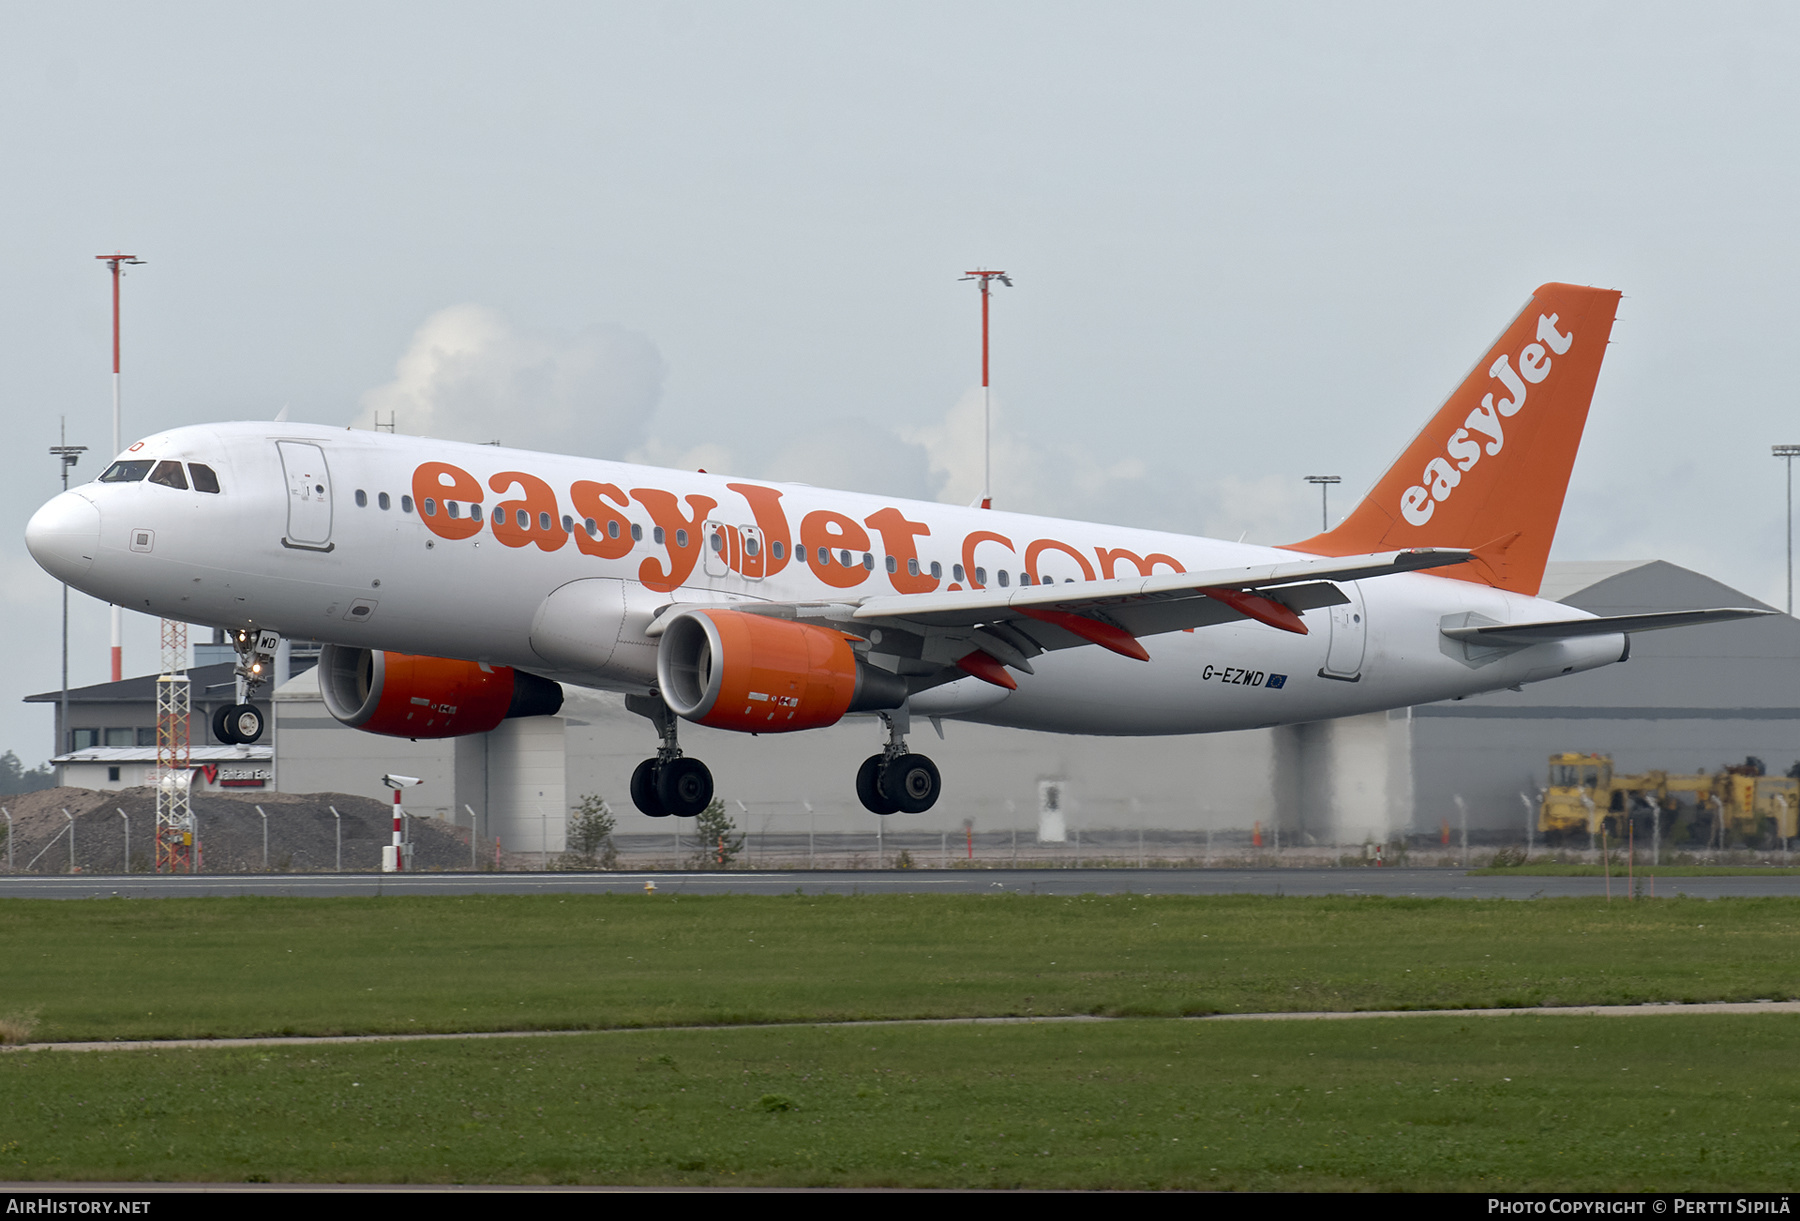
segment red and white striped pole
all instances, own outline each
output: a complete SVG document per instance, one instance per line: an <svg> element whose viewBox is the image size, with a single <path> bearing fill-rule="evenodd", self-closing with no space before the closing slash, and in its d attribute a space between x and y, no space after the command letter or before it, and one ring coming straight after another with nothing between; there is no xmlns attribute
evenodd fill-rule
<svg viewBox="0 0 1800 1221"><path fill-rule="evenodd" d="M1013 283L1004 271L977 270L965 274L962 280L976 280L981 294L982 326L981 380L984 403L984 469L983 490L980 504L983 509L992 509L991 482L991 411L989 365L989 310L991 290L990 282L995 279L1010 287Z"/></svg>
<svg viewBox="0 0 1800 1221"><path fill-rule="evenodd" d="M121 264L136 265L145 262L133 255L116 254L94 256L109 264L112 276L112 455L116 456L122 449L121 413L120 306ZM122 610L115 603L111 608L110 640L111 682L122 681Z"/></svg>

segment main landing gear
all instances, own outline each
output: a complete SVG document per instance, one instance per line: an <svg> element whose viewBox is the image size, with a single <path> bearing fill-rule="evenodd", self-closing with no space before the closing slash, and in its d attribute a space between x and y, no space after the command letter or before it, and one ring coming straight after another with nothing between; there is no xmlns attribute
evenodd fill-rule
<svg viewBox="0 0 1800 1221"><path fill-rule="evenodd" d="M634 806L650 817L692 817L702 812L713 799L714 785L710 772L701 761L683 756L677 740L677 718L659 696L627 696L627 709L651 719L663 741L655 756L640 763L631 777L630 791Z"/></svg>
<svg viewBox="0 0 1800 1221"><path fill-rule="evenodd" d="M941 777L934 763L926 756L909 752L904 736L910 726L906 708L880 713L888 734L888 741L882 752L867 758L858 770L856 778L856 795L866 808L879 815L926 812L935 804L942 791Z"/></svg>

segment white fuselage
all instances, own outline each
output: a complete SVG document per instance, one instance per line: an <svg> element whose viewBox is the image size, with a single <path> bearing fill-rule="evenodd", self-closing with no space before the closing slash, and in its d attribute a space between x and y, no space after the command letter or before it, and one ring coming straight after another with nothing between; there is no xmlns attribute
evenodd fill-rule
<svg viewBox="0 0 1800 1221"><path fill-rule="evenodd" d="M292 638L501 664L592 687L642 693L653 684L655 644L642 629L668 603L753 600L854 603L863 597L1047 579L1058 583L1289 560L1295 553L1219 540L484 446L302 425L238 424L180 428L138 442L121 459L203 463L216 471L221 490L213 494L143 481L87 484L50 501L32 520L27 539L41 565L76 588L143 613L200 623L267 628ZM1463 580L1406 572L1342 585L1348 605L1305 612L1306 636L1245 620L1146 637L1147 664L1087 645L1040 655L1011 692L969 677L914 695L912 711L1057 732L1141 735L1194 733L1310 721L1473 694L1609 664L1626 652L1622 634L1503 649L1474 649L1441 636L1443 626L1569 619L1579 611ZM594 578L617 582L616 613L594 617L591 650L547 646L543 608L558 588ZM620 538L584 527L597 502L616 516ZM424 463L459 472L434 484L417 482ZM436 512L427 520L420 490L435 487ZM595 502L595 484L620 494Z"/></svg>

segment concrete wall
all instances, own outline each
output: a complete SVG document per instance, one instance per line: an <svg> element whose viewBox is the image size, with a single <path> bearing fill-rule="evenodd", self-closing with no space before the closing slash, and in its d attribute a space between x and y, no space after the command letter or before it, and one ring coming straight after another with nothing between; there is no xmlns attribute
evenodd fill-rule
<svg viewBox="0 0 1800 1221"><path fill-rule="evenodd" d="M426 783L403 793L408 813L448 818L457 807L455 784L455 746L453 740L415 741L363 733L343 726L329 715L318 692L316 670L308 670L277 689L273 699L277 790L290 793L344 792L392 802L392 792L380 780L387 772L421 777Z"/></svg>
<svg viewBox="0 0 1800 1221"><path fill-rule="evenodd" d="M487 812L484 839L490 845L497 836L506 851L559 853L564 849L569 801L566 776L565 724L562 717L533 717L507 721L486 736Z"/></svg>
<svg viewBox="0 0 1800 1221"><path fill-rule="evenodd" d="M1272 731L1275 747L1271 778L1282 842L1310 845L1382 842L1410 825L1413 801L1411 755L1412 745L1406 709L1283 727Z"/></svg>

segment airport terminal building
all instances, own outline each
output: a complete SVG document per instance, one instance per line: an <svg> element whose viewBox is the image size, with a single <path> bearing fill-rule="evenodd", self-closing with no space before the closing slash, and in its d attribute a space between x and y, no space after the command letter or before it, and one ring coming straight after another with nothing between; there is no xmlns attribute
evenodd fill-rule
<svg viewBox="0 0 1800 1221"><path fill-rule="evenodd" d="M946 794L931 812L885 820L890 829L945 834L1016 832L1022 842L1079 833L1244 831L1256 825L1287 843L1354 845L1459 826L1465 809L1472 835L1520 841L1551 752L1608 753L1620 770L1710 771L1753 754L1779 772L1800 758L1800 623L1786 615L1635 636L1627 663L1484 696L1318 723L1222 734L1150 739L1083 737L947 722L938 742L928 721L915 721L911 741L937 760ZM482 842L525 853L561 851L567 811L586 794L607 798L624 833L667 832L670 822L643 817L629 803L629 774L658 742L649 722L625 711L621 697L570 688L561 714L508 721L489 734L419 742L368 735L342 726L325 711L313 669L298 667L269 697L271 734L241 758L214 761L212 776L290 792L340 791L387 799L380 777L391 770L425 778L405 795L409 811L472 826ZM744 831L781 835L873 833L877 819L853 795L854 768L884 739L877 718L855 716L824 730L759 738L683 724L682 746L713 769L719 795ZM142 768L98 753L129 748L154 761L153 679L73 690L57 763L66 782L105 788L141 782ZM1763 604L1694 571L1653 561L1550 565L1542 595L1600 615ZM227 666L194 670L196 698L230 687ZM30 700L56 705L55 691ZM197 749L206 722L195 716Z"/></svg>

